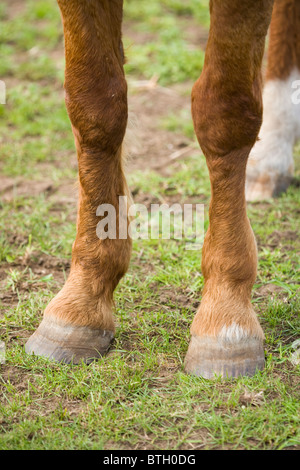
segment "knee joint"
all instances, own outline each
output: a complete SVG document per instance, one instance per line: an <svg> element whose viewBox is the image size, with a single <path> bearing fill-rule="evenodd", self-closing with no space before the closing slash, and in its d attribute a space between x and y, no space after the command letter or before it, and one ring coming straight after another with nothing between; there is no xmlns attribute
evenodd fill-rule
<svg viewBox="0 0 300 470"><path fill-rule="evenodd" d="M230 89L230 84L212 83L209 77L203 75L194 85L192 93L192 112L195 131L200 145L203 151L206 156L223 156L235 150L247 147L251 148L256 141L262 120L262 108L261 97L250 91L245 90L242 86L238 89L234 90Z"/></svg>
<svg viewBox="0 0 300 470"><path fill-rule="evenodd" d="M122 76L122 79L112 80L108 83L97 83L94 87L76 94L72 93L68 93L68 89L66 86L66 105L73 128L76 129L76 136L80 141L80 145L88 148L101 147L102 150L108 148L112 151L120 147L125 134L127 122L127 85L125 80Z"/></svg>

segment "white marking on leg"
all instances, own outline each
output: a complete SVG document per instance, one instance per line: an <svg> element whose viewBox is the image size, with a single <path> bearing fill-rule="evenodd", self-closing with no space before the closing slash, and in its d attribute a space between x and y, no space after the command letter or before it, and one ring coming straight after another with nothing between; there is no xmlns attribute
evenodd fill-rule
<svg viewBox="0 0 300 470"><path fill-rule="evenodd" d="M248 331L243 329L242 327L234 322L229 326L223 326L219 333L218 334L218 338L219 338L226 342L233 343L238 343L244 341L250 337L250 335Z"/></svg>
<svg viewBox="0 0 300 470"><path fill-rule="evenodd" d="M300 137L300 104L297 104L292 98L295 91L293 85L300 77L300 71L295 69L286 80L275 79L266 82L263 93L263 121L258 140L251 151L248 162L247 171L248 183L259 178L266 182L266 185L274 186L279 177L286 178L291 178L294 172L293 151L294 144Z"/></svg>

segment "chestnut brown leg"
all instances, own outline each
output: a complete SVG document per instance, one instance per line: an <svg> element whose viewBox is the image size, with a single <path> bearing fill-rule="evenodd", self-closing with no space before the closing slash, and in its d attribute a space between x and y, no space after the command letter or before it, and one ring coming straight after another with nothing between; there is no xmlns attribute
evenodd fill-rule
<svg viewBox="0 0 300 470"><path fill-rule="evenodd" d="M202 301L191 328L192 336L185 362L185 368L190 373L209 378L217 374L225 376L251 375L264 366L263 333L251 304L251 290L256 277L257 257L256 242L246 212L245 189L245 174L248 155L256 140L262 122L261 68L264 46L273 4L273 0L210 0L211 24L203 72L193 88L192 97L192 109L195 131L207 162L211 184L211 200L209 214L210 225L203 245L202 270L205 280Z"/></svg>
<svg viewBox="0 0 300 470"><path fill-rule="evenodd" d="M131 239L99 239L95 230L100 219L96 214L97 208L102 204L111 204L116 210L118 227L119 196L126 195L127 189L122 167L122 145L127 122L127 85L124 77L121 35L122 9L123 0L58 0L64 27L66 66L65 75L65 96L67 109L72 126L78 156L79 176L79 203L76 238L73 245L71 271L66 283L62 289L46 308L42 322L25 346L27 352L65 362L91 361L106 351L114 335L113 302L113 292L119 281L126 271L130 260Z"/></svg>

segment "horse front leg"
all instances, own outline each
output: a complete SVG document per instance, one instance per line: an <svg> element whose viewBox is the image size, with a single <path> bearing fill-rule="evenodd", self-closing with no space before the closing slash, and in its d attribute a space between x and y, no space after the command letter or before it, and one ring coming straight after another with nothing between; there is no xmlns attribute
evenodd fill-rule
<svg viewBox="0 0 300 470"><path fill-rule="evenodd" d="M192 336L185 362L185 368L190 373L209 378L217 374L224 376L252 375L264 366L263 332L251 304L251 290L256 277L257 261L256 242L246 212L245 189L245 174L248 155L257 138L262 119L261 66L266 35L271 17L273 0L210 0L211 24L203 72L193 88L192 97L192 109L195 131L208 165L211 184L211 200L209 214L209 228L203 245L202 267L205 283L201 304L192 324L191 331Z"/></svg>
<svg viewBox="0 0 300 470"><path fill-rule="evenodd" d="M78 158L79 178L79 202L76 239L73 245L71 271L65 285L46 308L42 322L25 346L27 352L65 362L90 361L102 354L108 349L115 332L113 313L113 291L128 268L131 250L131 240L127 238L99 238L96 229L100 219L96 216L98 207L104 204L114 208L117 217L116 226L118 232L119 196L125 196L127 189L122 167L122 145L127 122L127 87L123 70L123 58L121 36L122 0L58 0L64 27L66 67L65 74L65 100L74 135Z"/></svg>

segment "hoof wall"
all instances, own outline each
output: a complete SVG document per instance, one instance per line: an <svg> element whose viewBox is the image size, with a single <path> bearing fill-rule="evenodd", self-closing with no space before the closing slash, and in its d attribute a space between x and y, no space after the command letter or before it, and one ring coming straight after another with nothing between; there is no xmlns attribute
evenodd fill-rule
<svg viewBox="0 0 300 470"><path fill-rule="evenodd" d="M290 185L292 181L292 177L287 176L283 176L267 184L263 181L262 183L259 179L255 180L251 180L249 176L246 181L246 186L245 193L247 202L256 202L268 200L279 196L287 190Z"/></svg>
<svg viewBox="0 0 300 470"><path fill-rule="evenodd" d="M45 318L37 329L29 339L25 345L25 349L26 353L45 357L58 362L78 364L82 361L88 364L106 353L110 345L114 335L112 331L96 329L84 326L75 326L68 325Z"/></svg>
<svg viewBox="0 0 300 470"><path fill-rule="evenodd" d="M229 342L222 338L202 337L192 336L185 360L185 368L186 372L197 376L210 379L220 375L224 378L234 378L240 376L253 376L257 370L262 370L264 367L264 353L262 341L257 338L248 338L238 342Z"/></svg>

